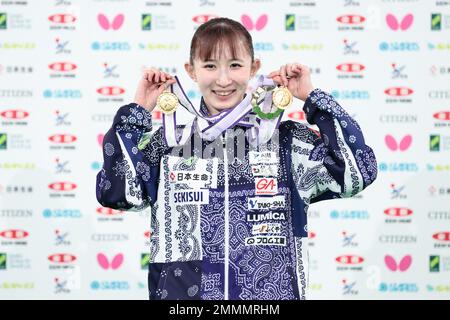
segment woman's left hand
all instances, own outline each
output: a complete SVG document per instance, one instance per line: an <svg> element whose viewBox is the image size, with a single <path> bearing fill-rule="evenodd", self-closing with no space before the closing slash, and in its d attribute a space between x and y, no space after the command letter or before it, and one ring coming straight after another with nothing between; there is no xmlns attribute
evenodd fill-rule
<svg viewBox="0 0 450 320"><path fill-rule="evenodd" d="M296 63L288 64L281 67L279 70L271 72L268 77L272 79L275 83L286 86L293 96L303 101L305 101L310 93L314 88L311 82L310 74L310 70L307 66Z"/></svg>

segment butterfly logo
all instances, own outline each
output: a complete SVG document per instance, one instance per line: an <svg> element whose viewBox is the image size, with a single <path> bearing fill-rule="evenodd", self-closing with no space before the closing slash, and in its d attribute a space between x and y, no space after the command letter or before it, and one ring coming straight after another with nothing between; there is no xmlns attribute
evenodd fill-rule
<svg viewBox="0 0 450 320"><path fill-rule="evenodd" d="M406 271L411 265L412 263L412 259L411 255L407 255L403 257L400 261L400 263L397 263L395 259L391 256L390 255L386 255L384 259L386 265L389 270L394 271L394 272L398 270L402 272Z"/></svg>
<svg viewBox="0 0 450 320"><path fill-rule="evenodd" d="M117 30L123 25L124 19L124 15L122 14L116 15L112 21L112 24L104 14L98 14L97 18L100 25L104 30L108 30L112 28L113 30Z"/></svg>
<svg viewBox="0 0 450 320"><path fill-rule="evenodd" d="M122 264L124 259L123 254L121 254L121 253L114 256L111 263L110 263L108 259L103 253L99 253L97 256L97 260L99 265L104 269L106 270L110 268L114 270L118 269Z"/></svg>
<svg viewBox="0 0 450 320"><path fill-rule="evenodd" d="M254 29L256 29L258 31L262 30L266 25L268 21L268 16L265 14L261 15L256 21L256 23L253 23L253 21L248 15L244 14L241 17L241 21L247 30L251 31Z"/></svg>
<svg viewBox="0 0 450 320"><path fill-rule="evenodd" d="M388 148L392 151L396 151L398 150L403 151L407 150L410 146L412 142L412 137L411 135L407 135L402 138L399 144L392 135L389 134L385 136L385 142Z"/></svg>
<svg viewBox="0 0 450 320"><path fill-rule="evenodd" d="M100 146L101 148L103 144L104 134L98 134L97 137L97 141Z"/></svg>
<svg viewBox="0 0 450 320"><path fill-rule="evenodd" d="M395 16L389 13L386 17L386 22L390 29L396 32L399 28L403 31L407 30L412 24L414 19L412 14L408 14L404 17L403 18L399 24L399 22Z"/></svg>

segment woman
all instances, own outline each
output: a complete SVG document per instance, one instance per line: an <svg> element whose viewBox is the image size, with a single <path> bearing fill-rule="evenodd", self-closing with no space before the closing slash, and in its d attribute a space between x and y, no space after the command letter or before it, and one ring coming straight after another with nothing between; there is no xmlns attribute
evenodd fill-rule
<svg viewBox="0 0 450 320"><path fill-rule="evenodd" d="M104 165L97 177L97 199L103 206L128 210L140 210L151 204L151 246L148 282L150 299L305 299L307 286L307 265L305 241L307 237L307 212L309 204L322 200L353 196L371 184L377 176L377 166L373 150L366 145L360 127L330 95L312 86L308 68L300 64L288 64L255 82L251 79L256 75L261 63L254 55L251 36L241 24L226 18L216 18L205 23L196 30L191 43L190 61L184 65L191 79L197 83L202 96L200 108L190 106L176 78L155 69L146 69L137 89L134 103L121 107L104 139ZM280 122L283 110L287 107L290 94L305 102L304 109L308 122L319 126L320 136L302 124L290 121ZM173 112L178 102L197 117L185 126L178 126ZM164 125L149 138L151 128L151 112L158 103L165 113ZM167 89L176 94L171 96Z"/></svg>

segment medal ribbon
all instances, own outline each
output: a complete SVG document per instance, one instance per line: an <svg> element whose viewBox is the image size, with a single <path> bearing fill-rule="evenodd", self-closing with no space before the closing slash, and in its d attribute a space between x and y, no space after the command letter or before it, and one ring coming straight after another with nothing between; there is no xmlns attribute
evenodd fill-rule
<svg viewBox="0 0 450 320"><path fill-rule="evenodd" d="M251 114L252 108L251 100L253 92L259 87L263 86L272 89L276 87L272 79L261 75L256 80L250 82L250 89L244 98L236 107L225 110L214 116L208 116L202 113L199 106L195 108L184 91L177 76L175 76L176 82L171 85L170 91L178 97L179 105L195 116L187 123L184 128L177 130L177 111L170 114L163 113L163 117L164 137L168 146L172 147L184 145L192 135L195 127L201 138L209 141L213 141L228 129L236 125L241 125L245 127L251 128L250 137L250 142L258 145L266 142L272 137L273 133L278 126L283 113L271 120L265 119L257 119L255 114ZM261 94L259 98L258 105L263 104L263 110L270 110L272 103L272 96L266 89L265 94Z"/></svg>

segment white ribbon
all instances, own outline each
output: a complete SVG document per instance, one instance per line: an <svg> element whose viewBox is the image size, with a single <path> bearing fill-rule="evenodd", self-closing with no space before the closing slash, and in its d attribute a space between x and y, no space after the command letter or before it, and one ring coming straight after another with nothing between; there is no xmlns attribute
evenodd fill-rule
<svg viewBox="0 0 450 320"><path fill-rule="evenodd" d="M175 76L176 83L172 84L170 89L178 98L180 106L184 108L190 113L194 115L193 119L187 123L181 131L181 135L177 135L177 111L169 115L163 114L164 136L168 147L183 146L192 135L195 128L202 139L213 141L225 131L237 124L251 128L250 137L251 143L258 145L266 142L271 138L281 119L283 113L273 119L257 119L255 114L251 113L252 109L252 105L251 101L253 93L259 86L276 87L272 79L261 75L256 80L250 82L249 89L244 99L236 106L221 112L213 116L205 116L200 110L200 105L194 107L184 91L177 76ZM264 97L260 97L259 103L262 103L264 112L270 111L272 103L272 94L265 94Z"/></svg>

